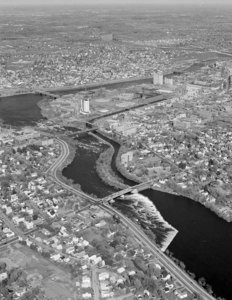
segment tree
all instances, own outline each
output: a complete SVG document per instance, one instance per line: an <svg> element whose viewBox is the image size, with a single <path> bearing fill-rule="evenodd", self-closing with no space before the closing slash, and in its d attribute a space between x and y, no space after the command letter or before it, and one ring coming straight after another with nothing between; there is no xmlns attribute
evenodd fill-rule
<svg viewBox="0 0 232 300"><path fill-rule="evenodd" d="M10 284L18 280L22 275L22 270L21 270L18 268L14 268L10 270L8 276L8 284Z"/></svg>
<svg viewBox="0 0 232 300"><path fill-rule="evenodd" d="M134 282L134 286L135 286L137 291L138 291L142 288L142 284L140 280L137 278L135 278Z"/></svg>
<svg viewBox="0 0 232 300"><path fill-rule="evenodd" d="M5 262L0 262L0 272L5 272L7 266Z"/></svg>
<svg viewBox="0 0 232 300"><path fill-rule="evenodd" d="M50 252L44 251L40 254L43 256L43 257L49 259L50 257Z"/></svg>

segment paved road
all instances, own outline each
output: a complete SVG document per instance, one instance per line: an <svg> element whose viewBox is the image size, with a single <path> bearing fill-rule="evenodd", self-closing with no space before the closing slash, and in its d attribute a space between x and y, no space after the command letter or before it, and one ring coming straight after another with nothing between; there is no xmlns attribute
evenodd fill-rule
<svg viewBox="0 0 232 300"><path fill-rule="evenodd" d="M61 154L53 166L49 168L49 172L52 177L54 181L75 194L81 196L86 199L96 204L100 207L107 212L111 214L115 214L120 217L120 220L128 227L138 240L140 240L154 255L158 257L163 266L179 281L191 292L195 292L200 295L203 299L208 300L215 300L215 298L207 293L198 283L191 278L182 270L169 258L152 242L149 239L141 230L140 228L118 211L113 208L107 204L105 204L98 199L93 198L78 190L62 182L57 176L57 171L64 161L65 161L69 154L69 149L67 143L60 139L57 140L61 147Z"/></svg>
<svg viewBox="0 0 232 300"><path fill-rule="evenodd" d="M93 294L93 298L94 300L98 300L100 299L99 284L97 273L96 267L94 265L92 268L92 282Z"/></svg>

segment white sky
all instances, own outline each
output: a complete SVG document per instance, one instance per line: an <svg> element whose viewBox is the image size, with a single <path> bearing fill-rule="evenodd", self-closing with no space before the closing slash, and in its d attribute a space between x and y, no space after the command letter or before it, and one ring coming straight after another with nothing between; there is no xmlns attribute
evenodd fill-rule
<svg viewBox="0 0 232 300"><path fill-rule="evenodd" d="M38 6L45 5L95 5L102 4L109 5L114 4L112 5L123 4L135 4L139 5L150 4L172 4L170 5L180 4L189 5L187 4L193 5L191 4L197 5L216 5L214 4L223 5L232 5L232 0L0 0L0 5L34 5Z"/></svg>

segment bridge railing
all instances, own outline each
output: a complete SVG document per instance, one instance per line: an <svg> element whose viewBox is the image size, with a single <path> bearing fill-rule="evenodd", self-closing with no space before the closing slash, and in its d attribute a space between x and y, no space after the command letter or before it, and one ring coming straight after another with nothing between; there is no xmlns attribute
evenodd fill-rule
<svg viewBox="0 0 232 300"><path fill-rule="evenodd" d="M144 188L151 186L153 184L153 180L149 180L149 181L130 187L127 188L112 194L106 197L102 198L102 201L105 202L109 201L110 200L118 197L131 192L134 190L138 190L143 187L146 187Z"/></svg>

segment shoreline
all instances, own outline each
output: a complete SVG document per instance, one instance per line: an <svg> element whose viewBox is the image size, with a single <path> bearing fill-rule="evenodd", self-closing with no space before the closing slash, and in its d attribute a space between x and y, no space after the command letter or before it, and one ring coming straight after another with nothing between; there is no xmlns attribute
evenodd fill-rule
<svg viewBox="0 0 232 300"><path fill-rule="evenodd" d="M161 251L164 252L166 251L178 233L178 230L173 227L169 228L172 230L167 234L167 236L164 240L162 244Z"/></svg>
<svg viewBox="0 0 232 300"><path fill-rule="evenodd" d="M195 190L196 195L194 197L191 193L190 195L185 193L187 191L176 185L171 187L167 186L162 186L161 187L159 183L154 183L154 185L159 185L156 187L152 187L153 190L168 193L174 195L185 197L202 205L207 209L214 213L220 218L229 223L232 222L232 216L228 216L223 214L223 210L224 208L215 207L213 203L207 202L201 200L201 195L197 194ZM121 158L121 154L125 152L127 149L126 147L122 145L121 141L117 140L116 138L112 138L111 136L106 134L105 132L99 131L99 133L109 139L118 144L119 144L120 147L118 151L117 156L115 160L115 165L117 169L122 175L123 176L129 180L133 181L136 183L142 183L143 181L141 180L136 176L128 172L126 168L122 165L120 160Z"/></svg>
<svg viewBox="0 0 232 300"><path fill-rule="evenodd" d="M123 183L119 181L116 175L117 174L112 174L112 171L110 165L110 161L112 160L113 152L112 148L109 148L103 152L99 157L96 163L96 170L98 175L104 183L118 189L124 189L128 187Z"/></svg>
<svg viewBox="0 0 232 300"><path fill-rule="evenodd" d="M159 246L159 249L168 256L165 251L169 251L168 248L178 233L178 230L177 230L164 219L163 218L159 211L153 203L152 204L157 211L157 215L156 217L162 221L168 230L168 232L162 242ZM170 256L170 259L178 265L183 271L194 279L196 277L192 276L195 275L186 269L184 263L180 262L179 264L176 263L176 259L174 257ZM69 154L68 158L64 161L62 165L60 167L62 171L63 167L63 166L67 165L69 158L70 160L73 156L74 153L75 156L75 152ZM142 229L147 236L153 240L153 238L151 236L154 234L153 233L150 229L149 231L145 230ZM71 141L67 142L69 147L70 147L69 142ZM152 202L148 197L147 199ZM118 154L116 158L118 158L119 155ZM184 267L184 268L180 266L183 265ZM155 243L158 245L156 241ZM145 197L142 195L141 195L141 196Z"/></svg>
<svg viewBox="0 0 232 300"><path fill-rule="evenodd" d="M123 183L117 181L117 176L115 181L116 174L112 171L111 164L112 158L114 153L114 149L113 145L106 141L102 138L92 133L88 134L92 136L101 142L102 142L110 147L104 151L99 157L96 162L96 170L98 175L102 181L106 184L111 186L115 188L122 189L129 187ZM73 160L75 156L76 149L75 148L75 142L71 139L63 135L62 138L68 145L70 152L67 158L62 164L59 169L57 173L59 179L73 187L77 188L78 190L82 191L81 187L78 183L74 184L72 180L65 177L62 173L65 167L67 167ZM163 253L169 246L177 234L179 232L165 220L164 220L162 216L153 203L151 202L156 212L156 216L164 225L167 230L166 236L164 237L162 242L159 247ZM101 155L106 155L107 153L108 158L103 162L106 164L106 168L105 168L100 171L101 165L99 162ZM152 230L148 232L144 231L149 237L153 236ZM112 178L106 173L104 172L105 170L110 171L111 169L110 175ZM129 195L133 197L133 194ZM149 198L148 201L152 201ZM117 156L116 158L118 158L118 154ZM144 197L143 195L140 196Z"/></svg>
<svg viewBox="0 0 232 300"><path fill-rule="evenodd" d="M157 209L154 203L152 203L157 213L157 217L159 218L161 222L163 222L166 227L169 231L160 246L161 251L166 251L166 250L174 239L177 234L178 234L178 230L175 228L165 220ZM106 150L106 151L102 153L103 155L109 151L110 151L110 155L109 155L106 163L108 169L112 170L111 165L112 160L114 151L114 148L112 144L106 141L102 138L93 134L94 133L90 133L91 135L96 137L97 138L101 141L105 143L111 147ZM121 152L119 151L123 151L123 147L117 140L117 142L120 146L117 155L115 159L115 164L117 169L122 175L122 176L127 175L125 171L123 175L122 172L120 172L124 169L120 162ZM103 172L99 172L97 171L99 177L107 184L111 184L113 183L108 177L103 174L104 170ZM138 183L139 183L143 182L141 181L137 178L134 176L130 176L130 178L127 177L129 176L125 176L125 178L129 179ZM97 163L97 165L100 158L100 156L97 162ZM112 173L116 176L117 176L114 172ZM106 178L105 181L102 177ZM121 166L120 170L119 171L119 167ZM104 137L105 135L101 133ZM96 169L98 170L100 166ZM124 184L126 188L127 186L126 185ZM149 201L151 201L150 198ZM117 164L118 161L118 166Z"/></svg>
<svg viewBox="0 0 232 300"><path fill-rule="evenodd" d="M76 150L75 147L75 142L71 139L66 136L62 135L60 138L66 142L68 146L69 150L69 154L66 160L60 165L58 170L57 171L57 176L60 180L74 188L81 191L81 186L78 184L73 182L73 180L71 179L66 178L63 174L63 170L70 164L71 164L75 157Z"/></svg>
<svg viewBox="0 0 232 300"><path fill-rule="evenodd" d="M105 87L113 85L123 84L131 83L131 84L135 83L144 82L152 83L152 76L141 77L137 76L132 76L134 77L130 77L122 79L109 80L98 82L87 83L75 85L76 86L69 86L65 85L57 87L45 87L47 88L42 87L32 88L19 90L16 88L10 88L7 90L0 90L0 98L11 97L19 95L24 95L35 94L34 90L43 90L47 92L61 92L59 93L66 92L71 92L89 90L101 87ZM3 96L2 93L6 93Z"/></svg>

